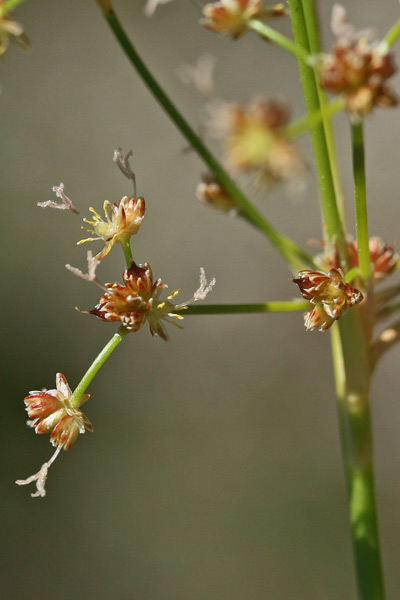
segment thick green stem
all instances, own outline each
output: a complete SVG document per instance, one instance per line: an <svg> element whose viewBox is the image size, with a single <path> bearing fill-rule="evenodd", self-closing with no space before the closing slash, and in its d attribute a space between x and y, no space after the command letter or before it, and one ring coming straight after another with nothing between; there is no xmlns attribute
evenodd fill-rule
<svg viewBox="0 0 400 600"><path fill-rule="evenodd" d="M374 486L372 433L369 403L369 387L371 368L365 345L357 343L363 337L357 308L352 310L332 328L332 352L333 356L343 460L349 497L349 512L357 579L359 600L384 600L383 578L380 554Z"/></svg>
<svg viewBox="0 0 400 600"><path fill-rule="evenodd" d="M244 304L209 305L190 305L185 308L177 309L182 311L184 315L211 315L254 313L273 312L303 312L309 310L311 305L308 301L275 301L266 303Z"/></svg>
<svg viewBox="0 0 400 600"><path fill-rule="evenodd" d="M264 233L269 240L296 271L302 269L304 264L315 266L311 256L291 240L276 230L257 209L237 186L204 144L200 138L186 121L154 78L133 46L122 27L109 1L97 0L108 23L129 60L151 92L192 147L204 161L239 207L241 216L245 218L254 226Z"/></svg>
<svg viewBox="0 0 400 600"><path fill-rule="evenodd" d="M344 195L340 178L335 143L332 125L330 117L328 101L325 93L319 85L317 87L322 116L331 170L338 209L344 231L346 220ZM319 26L318 17L315 0L309 0L303 3L304 16L309 44L311 54L315 56L319 54L321 49L320 44Z"/></svg>
<svg viewBox="0 0 400 600"><path fill-rule="evenodd" d="M122 340L129 332L128 330L121 326L118 331L105 346L95 359L75 389L69 401L70 406L73 408L78 408L82 402L82 396L97 373L111 354Z"/></svg>
<svg viewBox="0 0 400 600"><path fill-rule="evenodd" d="M301 60L306 61L309 59L309 54L306 50L295 44L288 38L259 20L252 19L247 22L247 27L260 35L264 38L274 43L283 49L294 55Z"/></svg>
<svg viewBox="0 0 400 600"><path fill-rule="evenodd" d="M313 148L316 167L320 191L323 217L327 236L330 242L336 241L342 265L347 271L348 265L348 251L344 232L336 200L336 194L332 175L331 164L324 125L316 123L310 130L311 140ZM307 114L311 117L317 110L322 110L321 103L314 71L300 59L298 63ZM289 4L294 38L296 43L301 47L309 50L309 43L306 24L303 9L303 0L289 0Z"/></svg>
<svg viewBox="0 0 400 600"><path fill-rule="evenodd" d="M368 219L367 210L366 183L364 151L363 126L362 121L358 119L351 123L352 140L353 162L354 188L355 212L358 258L360 271L360 275L367 289L369 289L372 275L369 247Z"/></svg>

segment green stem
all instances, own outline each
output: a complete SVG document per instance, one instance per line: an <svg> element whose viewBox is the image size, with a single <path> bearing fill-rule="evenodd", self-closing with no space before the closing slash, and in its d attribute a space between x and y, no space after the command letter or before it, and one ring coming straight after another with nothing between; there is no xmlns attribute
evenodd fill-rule
<svg viewBox="0 0 400 600"><path fill-rule="evenodd" d="M274 43L283 49L294 55L298 58L306 62L310 57L308 52L303 48L295 44L288 38L259 20L252 19L247 22L247 28L250 29L259 34L264 38Z"/></svg>
<svg viewBox="0 0 400 600"><path fill-rule="evenodd" d="M316 123L310 130L321 197L322 210L327 236L330 243L335 239L343 268L348 269L348 251L344 232L336 200L336 194L332 175L331 164L324 125ZM307 114L311 116L321 109L321 103L314 71L300 59L298 63ZM306 24L303 9L303 0L289 0L289 6L295 43L304 48L309 49L309 44Z"/></svg>
<svg viewBox="0 0 400 600"><path fill-rule="evenodd" d="M233 181L215 158L209 151L200 138L183 117L152 75L134 48L122 27L109 1L105 2L97 0L108 23L129 60L151 92L189 143L208 166L228 193L235 201L240 209L240 214L266 235L269 240L296 271L302 269L304 264L315 266L312 257L290 239L276 230L255 207Z"/></svg>
<svg viewBox="0 0 400 600"><path fill-rule="evenodd" d="M348 490L350 522L359 596L359 600L384 600L383 578L380 554L374 486L372 432L368 397L369 393L370 369L369 360L364 346L360 347L352 334L358 331L361 337L358 309L352 309L346 317L332 327L332 352L333 356L343 460Z"/></svg>
<svg viewBox="0 0 400 600"><path fill-rule="evenodd" d="M362 121L355 118L351 124L352 140L353 162L354 188L356 230L358 254L358 258L361 278L368 289L370 286L372 274L369 247L368 218L367 210L366 183L364 151L363 126Z"/></svg>
<svg viewBox="0 0 400 600"><path fill-rule="evenodd" d="M257 313L270 312L295 312L299 311L303 312L310 309L310 303L307 301L295 301L277 301L265 303L251 304L237 304L215 305L193 305L176 310L184 311L184 315L206 315L229 314Z"/></svg>
<svg viewBox="0 0 400 600"><path fill-rule="evenodd" d="M120 242L122 246L125 258L127 267L128 269L130 268L133 261L133 259L130 242L130 236L127 236L127 237L120 240Z"/></svg>
<svg viewBox="0 0 400 600"><path fill-rule="evenodd" d="M121 326L118 331L105 346L95 359L75 389L69 401L70 406L73 408L79 408L82 400L82 396L97 373L111 354L122 340L129 332L128 330Z"/></svg>
<svg viewBox="0 0 400 600"><path fill-rule="evenodd" d="M400 36L400 19L399 19L386 35L383 40L383 42L388 49L390 49Z"/></svg>
<svg viewBox="0 0 400 600"><path fill-rule="evenodd" d="M341 98L332 102L325 107L324 113L319 109L313 113L300 118L293 121L285 128L284 133L287 138L295 138L310 130L310 129L325 119L330 119L335 114L341 111L345 108L345 100Z"/></svg>
<svg viewBox="0 0 400 600"><path fill-rule="evenodd" d="M336 196L336 200L343 228L345 229L346 218L345 211L345 200L340 177L333 131L328 108L328 101L325 93L318 84L317 87L319 99L329 158L333 182ZM311 55L317 56L320 52L321 48L319 30L319 23L315 0L309 0L303 3L304 16ZM344 108L345 103L342 99Z"/></svg>

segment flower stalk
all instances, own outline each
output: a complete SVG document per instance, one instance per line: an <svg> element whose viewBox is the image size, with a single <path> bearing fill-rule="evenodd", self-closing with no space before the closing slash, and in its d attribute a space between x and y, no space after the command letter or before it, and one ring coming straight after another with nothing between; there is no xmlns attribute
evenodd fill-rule
<svg viewBox="0 0 400 600"><path fill-rule="evenodd" d="M345 319L332 327L332 349L338 406L339 423L343 460L348 492L350 524L359 596L360 600L385 600L377 520L377 514L374 487L372 431L369 404L370 364L365 347L355 344L351 332L357 328L357 311L351 311Z"/></svg>
<svg viewBox="0 0 400 600"><path fill-rule="evenodd" d="M363 125L361 118L353 118L351 125L352 141L353 163L354 187L355 212L358 259L360 274L366 288L370 287L372 272L370 257L367 208L366 183L364 148Z"/></svg>
<svg viewBox="0 0 400 600"><path fill-rule="evenodd" d="M129 332L122 325L98 355L88 369L75 389L69 401L71 408L79 408L84 394L89 385L105 362L122 340Z"/></svg>
<svg viewBox="0 0 400 600"><path fill-rule="evenodd" d="M345 235L336 200L336 196L325 130L323 124L317 123L310 128L310 133L313 149L320 191L324 224L329 242L336 241L342 265L347 271L348 265L348 255ZM306 110L309 117L322 109L314 70L299 59L298 63ZM294 38L296 44L309 50L309 43L306 24L303 9L303 3L299 0L289 0L290 13Z"/></svg>

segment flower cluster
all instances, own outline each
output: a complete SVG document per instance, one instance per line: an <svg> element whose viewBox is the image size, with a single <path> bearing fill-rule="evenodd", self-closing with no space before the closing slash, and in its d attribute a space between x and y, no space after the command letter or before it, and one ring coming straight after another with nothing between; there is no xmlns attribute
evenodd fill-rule
<svg viewBox="0 0 400 600"><path fill-rule="evenodd" d="M395 249L394 244L387 244L380 238L376 236L370 238L369 245L370 259L373 271L373 276L376 281L381 281L394 271L399 260L399 256ZM325 254L318 260L321 267L327 270L333 268L339 268L340 262L338 253L336 248L332 253ZM351 268L359 266L357 243L354 239L349 239L347 245L349 256L349 262Z"/></svg>
<svg viewBox="0 0 400 600"><path fill-rule="evenodd" d="M321 271L303 270L299 272L299 277L291 281L297 284L304 298L315 305L314 309L305 315L305 326L307 330L319 329L320 331L324 331L330 328L334 321L341 317L349 309L363 300L363 296L361 292L345 282L344 275L340 269L332 268L328 274Z"/></svg>
<svg viewBox="0 0 400 600"><path fill-rule="evenodd" d="M283 4L278 4L268 7L264 7L264 0L219 0L221 1L206 4L203 9L204 18L199 22L204 26L210 30L220 33L229 34L235 39L239 38L246 30L251 19L259 19L279 17L288 15Z"/></svg>
<svg viewBox="0 0 400 600"><path fill-rule="evenodd" d="M228 167L234 171L251 171L257 173L261 179L269 182L290 181L304 173L305 165L296 148L285 136L285 127L288 123L289 115L288 109L282 103L257 97L244 107L236 104L220 103L210 107L210 119L207 124L207 130L210 135L223 140L226 155L225 160Z"/></svg>
<svg viewBox="0 0 400 600"><path fill-rule="evenodd" d="M119 203L111 203L106 200L103 206L105 217L104 221L95 209L91 207L90 210L94 216L92 221L85 219L83 220L93 227L90 228L82 227L83 230L96 234L98 237L79 240L78 245L90 241L102 239L105 245L102 251L96 255L95 259L100 260L106 256L116 242L123 242L127 240L138 231L143 220L145 209L145 203L144 198L133 198L123 197Z"/></svg>
<svg viewBox="0 0 400 600"><path fill-rule="evenodd" d="M341 6L335 5L332 15L333 31L339 36L330 53L320 55L316 65L322 87L333 93L345 96L347 109L354 114L362 114L369 113L375 106L388 107L396 105L398 100L392 89L384 83L396 72L393 56L383 46L369 41L370 33L358 31L346 22L346 12Z"/></svg>
<svg viewBox="0 0 400 600"><path fill-rule="evenodd" d="M170 301L180 292L176 289L163 299L161 296L168 286L159 279L154 282L151 267L146 263L142 265L137 265L132 261L130 268L125 270L122 276L124 285L108 282L105 286L106 291L94 309L90 311L80 311L97 316L102 321L119 322L130 332L137 332L147 321L152 335L156 335L167 342L169 338L163 321L181 327L172 317L182 321L183 316L175 311L186 309L187 303L176 305ZM200 277L200 287L195 293L191 301L203 299L215 284L214 279L208 285L202 268Z"/></svg>
<svg viewBox="0 0 400 600"><path fill-rule="evenodd" d="M228 193L218 180L214 174L207 174L202 177L202 182L197 185L196 194L197 198L206 204L212 206L221 211L235 216L239 211L236 203L232 197Z"/></svg>
<svg viewBox="0 0 400 600"><path fill-rule="evenodd" d="M86 429L93 432L92 425L86 416L79 410L71 406L69 402L72 395L71 390L64 375L59 372L56 376L56 389L40 391L31 391L24 401L29 418L33 420L30 424L35 428L36 433L40 434L51 433L50 440L53 446L60 446L66 451L73 445L77 438L79 433L84 433ZM89 394L83 394L80 402L81 404L89 398Z"/></svg>

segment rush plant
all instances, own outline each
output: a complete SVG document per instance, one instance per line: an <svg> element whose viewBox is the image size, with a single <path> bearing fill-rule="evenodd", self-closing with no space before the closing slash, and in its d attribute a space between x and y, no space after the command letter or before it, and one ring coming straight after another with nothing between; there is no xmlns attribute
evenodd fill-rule
<svg viewBox="0 0 400 600"><path fill-rule="evenodd" d="M70 271L102 288L97 306L85 312L101 320L116 323L119 328L95 359L72 392L63 374L56 374L56 389L31 391L24 400L31 424L37 434L49 434L55 452L37 473L17 484L37 483L34 496L44 496L48 469L62 449L69 450L80 434L93 429L90 421L80 409L89 397L86 389L120 342L147 324L152 335L167 341L169 324L180 326L184 315L278 312L305 312L304 327L316 335L330 336L337 397L342 453L348 492L348 506L359 600L381 600L385 599L375 499L372 430L369 401L371 379L379 359L400 340L400 284L396 278L400 261L393 245L369 233L364 152L364 128L372 111L395 110L399 100L389 80L397 69L392 49L400 34L400 20L388 26L387 35L377 41L369 30L361 30L348 22L345 8L334 5L331 24L336 40L331 50L321 50L316 0L289 0L287 5L267 6L263 0L226 0L201 4L200 26L236 41L250 32L290 53L297 62L304 96L305 117L291 121L289 107L281 101L260 96L249 100L247 104L212 103L200 136L159 85L127 35L110 0L96 0L106 22L126 56L151 93L210 171L196 189L198 197L216 209L233 215L260 231L287 263L293 274L295 300L249 304L190 304L206 297L216 281L207 282L203 268L200 272L200 287L188 302L174 303L179 290L168 293L164 281L155 278L149 264L136 264L130 247L131 236L140 236L140 227L145 214L145 200L137 195L135 174L128 155L116 150L113 161L133 186L133 193L112 204L104 203L104 218L95 208L83 227L91 236L78 243L100 241L103 245L95 257L89 250L87 274L67 264ZM277 229L236 183L243 173L254 180L254 186L290 185L304 175L306 165L295 143L299 136L310 136L319 189L322 229L315 235L321 239L321 252L314 256ZM343 197L331 117L340 112L346 113L351 134L354 198ZM3 0L0 4L0 54L6 51L9 40L27 43L21 26L11 20L9 12L24 0ZM96 269L110 252L116 252L121 245L126 269L104 286L97 278ZM212 63L204 61L186 75L201 93L210 94ZM60 202L46 202L39 205L78 212L61 184L53 189ZM221 141L221 160L211 153L204 140L211 136ZM356 230L351 232L346 222L346 202L354 207ZM278 31L279 19L290 19L293 37L287 37ZM150 0L145 7L149 16L168 0Z"/></svg>

